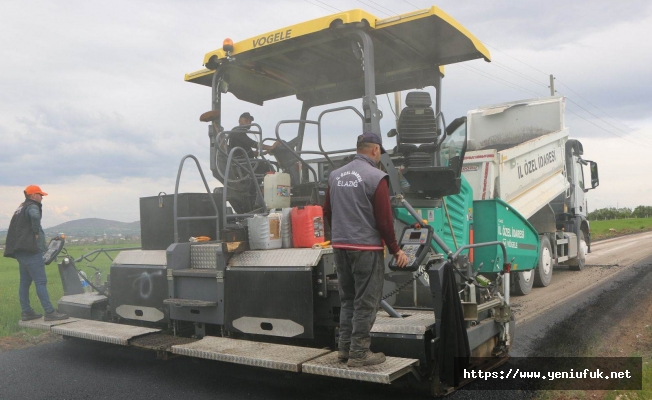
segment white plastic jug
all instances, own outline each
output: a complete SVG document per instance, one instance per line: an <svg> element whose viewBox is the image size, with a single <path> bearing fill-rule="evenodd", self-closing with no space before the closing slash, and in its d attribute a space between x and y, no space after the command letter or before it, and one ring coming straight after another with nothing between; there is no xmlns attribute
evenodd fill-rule
<svg viewBox="0 0 652 400"><path fill-rule="evenodd" d="M282 243L282 248L293 248L292 233L292 227L290 213L291 215L292 208L283 208L281 213L282 215L281 231Z"/></svg>
<svg viewBox="0 0 652 400"><path fill-rule="evenodd" d="M264 178L264 199L268 210L273 209L280 209L290 207L290 199L291 179L289 174L285 173L269 173Z"/></svg>
<svg viewBox="0 0 652 400"><path fill-rule="evenodd" d="M282 247L281 230L281 213L271 213L267 216L262 216L256 215L248 219L247 218L248 228L249 244L251 250L258 250L277 249Z"/></svg>

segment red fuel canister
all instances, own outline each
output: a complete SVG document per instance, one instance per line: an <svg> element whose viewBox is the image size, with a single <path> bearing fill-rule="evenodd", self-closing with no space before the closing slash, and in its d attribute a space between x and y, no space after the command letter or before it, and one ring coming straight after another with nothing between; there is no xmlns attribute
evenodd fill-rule
<svg viewBox="0 0 652 400"><path fill-rule="evenodd" d="M294 248L309 248L318 243L325 242L323 216L323 210L321 206L317 205L306 206L294 207L291 212L292 234Z"/></svg>

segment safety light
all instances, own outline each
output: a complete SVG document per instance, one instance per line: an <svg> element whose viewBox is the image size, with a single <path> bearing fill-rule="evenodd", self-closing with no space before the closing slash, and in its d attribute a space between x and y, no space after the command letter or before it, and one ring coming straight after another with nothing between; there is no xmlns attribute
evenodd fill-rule
<svg viewBox="0 0 652 400"><path fill-rule="evenodd" d="M228 38L226 38L223 42L223 49L226 53L230 53L233 52L234 46L233 48L233 43L232 39Z"/></svg>

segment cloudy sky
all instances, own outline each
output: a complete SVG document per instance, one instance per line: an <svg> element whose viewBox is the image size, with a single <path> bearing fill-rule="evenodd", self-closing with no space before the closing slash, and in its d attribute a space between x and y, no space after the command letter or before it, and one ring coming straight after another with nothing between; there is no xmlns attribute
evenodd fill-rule
<svg viewBox="0 0 652 400"><path fill-rule="evenodd" d="M187 154L197 154L209 178L207 126L197 120L200 114L210 109L210 89L182 81L185 73L201 69L204 54L219 47L226 36L238 41L282 27L348 9L361 8L381 18L434 5L426 0L392 1L375 0L207 1L21 1L2 0L0 4L0 219L0 229L5 229L26 185L37 184L50 194L44 201L44 227L53 226L72 219L96 217L127 222L139 220L139 197L173 192L179 159ZM589 194L589 207L652 205L652 179L648 177L652 161L652 8L649 1L477 1L444 0L435 4L458 20L488 46L494 62L477 61L446 67L443 111L451 119L481 105L548 95L549 74L555 74L557 93L568 96L566 124L573 135L584 143L585 157L599 162L601 186ZM241 111L250 111L270 136L278 120L298 117L299 103L291 98L272 102L264 108L245 104L226 94L224 126L234 126ZM327 121L325 129L336 144L351 139L345 132L346 118ZM182 181L181 191L202 191L196 172L189 163ZM380 97L384 132L393 126L388 100ZM210 177L211 188L219 183Z"/></svg>

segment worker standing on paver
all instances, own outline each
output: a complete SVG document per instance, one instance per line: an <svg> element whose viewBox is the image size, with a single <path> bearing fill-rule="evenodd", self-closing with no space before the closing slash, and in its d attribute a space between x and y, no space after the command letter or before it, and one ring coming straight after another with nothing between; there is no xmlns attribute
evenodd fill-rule
<svg viewBox="0 0 652 400"><path fill-rule="evenodd" d="M350 163L332 172L329 177L329 188L325 197L324 214L331 227L331 241L335 256L341 304L339 335L339 351L338 358L342 361L348 360L347 365L351 367L380 364L385 361L384 353L372 353L370 349L371 339L370 334L381 299L384 279L383 242L396 259L398 266L402 268L407 264L408 258L398 245L394 234L393 215L389 198L388 175L378 168L381 154L385 153L380 136L370 132L358 136L356 156Z"/></svg>
<svg viewBox="0 0 652 400"><path fill-rule="evenodd" d="M58 313L52 305L49 298L43 255L47 250L45 242L45 235L41 226L42 210L42 198L48 195L35 185L30 185L24 190L25 200L18 208L12 217L6 239L6 245L4 256L18 259L20 274L19 296L22 312L20 318L24 321L40 318L42 314L37 314L30 305L29 292L32 280L35 284L37 295L45 312L44 320L49 321L60 320L68 318L66 314Z"/></svg>

